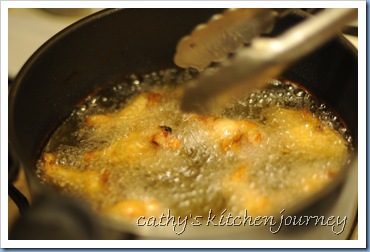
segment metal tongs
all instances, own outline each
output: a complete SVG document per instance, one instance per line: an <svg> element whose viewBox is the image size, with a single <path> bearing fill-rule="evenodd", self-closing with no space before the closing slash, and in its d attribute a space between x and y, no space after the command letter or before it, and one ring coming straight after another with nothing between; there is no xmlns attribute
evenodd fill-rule
<svg viewBox="0 0 370 252"><path fill-rule="evenodd" d="M258 37L252 40L250 46L238 50L233 57L223 61L219 70L212 74L202 73L196 80L189 83L185 89L182 102L182 109L187 112L196 112L202 114L211 114L235 99L244 97L254 90L260 88L264 87L269 79L277 77L290 65L302 57L308 54L333 37L338 33L340 28L357 17L357 9L339 8L341 9L326 9L302 22L275 38L268 38Z"/></svg>

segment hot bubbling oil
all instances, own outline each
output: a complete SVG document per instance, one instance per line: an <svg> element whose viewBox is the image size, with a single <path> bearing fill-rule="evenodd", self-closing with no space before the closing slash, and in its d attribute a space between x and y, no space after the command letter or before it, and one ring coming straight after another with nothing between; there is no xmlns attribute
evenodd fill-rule
<svg viewBox="0 0 370 252"><path fill-rule="evenodd" d="M239 148L220 148L213 120L194 120L194 115L186 114L179 110L179 100L182 84L195 76L191 73L171 69L139 76L132 75L123 83L115 86L98 96L88 97L87 101L73 112L71 117L55 132L43 153L52 153L56 156L55 164L64 175L66 171L76 171L82 176L88 169L104 177L105 185L108 189L104 191L93 191L93 196L85 191L90 190L78 176L56 176L52 178L47 174L45 162L41 158L38 164L38 176L46 183L50 183L71 195L85 197L96 210L103 212L119 202L132 199L147 202L154 200L160 204L162 210L169 209L176 215L199 215L206 216L210 209L215 213L228 209L235 214L240 214L246 209L252 214L268 214L276 212L306 198L326 185L329 181L328 176L333 176L348 162L351 145L351 138L338 116L325 105L297 85L277 80L272 81L266 89L256 91L245 98L232 103L214 116L231 119L228 123L235 121L250 121L261 129L261 140L254 144L246 144ZM322 150L307 150L300 139L291 139L295 129L300 129L298 124L285 115L295 115L304 110L309 111L322 122L318 125L329 129L335 137L331 145L339 147L333 151L334 155L315 155ZM92 127L86 124L86 120L95 114L114 115L126 107L142 92L149 92L163 95L165 98L154 111L139 110L100 127ZM136 144L128 140L133 133L139 141L146 141L146 132L160 127L180 142L180 148L157 148L153 151L135 154L136 159L124 152ZM87 153L98 153L102 157L85 164ZM130 157L126 159L117 157L120 153ZM122 139L126 141L123 145L117 145ZM117 152L114 148L123 148Z"/></svg>

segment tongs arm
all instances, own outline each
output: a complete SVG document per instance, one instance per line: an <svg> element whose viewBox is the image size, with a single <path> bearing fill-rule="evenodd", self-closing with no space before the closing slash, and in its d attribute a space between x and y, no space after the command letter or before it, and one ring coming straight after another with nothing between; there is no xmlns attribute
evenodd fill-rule
<svg viewBox="0 0 370 252"><path fill-rule="evenodd" d="M324 10L316 16L310 18L306 21L290 29L277 38L268 39L264 38L256 38L252 47L258 50L268 51L272 53L274 58L278 61L283 63L287 62L288 63L292 62L306 55L314 50L334 36L338 33L340 28L357 17L357 9L342 8L340 9L328 9Z"/></svg>
<svg viewBox="0 0 370 252"><path fill-rule="evenodd" d="M251 46L240 50L236 52L234 57L224 62L220 69L215 74L209 75L204 74L196 81L187 87L183 96L182 109L188 112L197 112L203 114L211 114L231 100L246 95L252 91L265 85L267 80L278 76L291 64L297 60L313 51L337 34L341 27L356 18L357 14L357 9L350 9L342 8L340 9L326 9L314 16L295 26L276 38L257 38L253 40Z"/></svg>

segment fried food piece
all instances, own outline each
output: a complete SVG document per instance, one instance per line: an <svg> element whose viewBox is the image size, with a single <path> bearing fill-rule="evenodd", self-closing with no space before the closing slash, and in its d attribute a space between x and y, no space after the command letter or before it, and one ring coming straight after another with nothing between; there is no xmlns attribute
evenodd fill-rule
<svg viewBox="0 0 370 252"><path fill-rule="evenodd" d="M88 165L92 165L98 161L104 161L108 163L134 162L146 155L146 156L155 155L156 149L150 142L151 138L151 134L147 134L147 132L133 132L128 137L124 137L105 148L101 150L87 152L83 158L84 162Z"/></svg>
<svg viewBox="0 0 370 252"><path fill-rule="evenodd" d="M282 188L277 188L272 191L259 182L255 183L254 179L259 180L260 178L249 179L249 170L257 168L243 165L236 169L222 181L222 190L226 199L229 199L229 204L231 208L240 209L244 208L248 210L248 214L253 215L270 214L271 211L287 206L291 201L288 196L292 191L299 192L301 198L312 194L320 190L335 177L343 165L343 160L348 160L348 149L346 143L339 133L322 122L306 110L287 109L276 107L265 109L263 113L266 118L265 124L267 128L265 132L265 137L271 139L270 143L266 143L270 149L266 152L258 147L258 151L262 151L262 158L268 157L271 153L286 160L286 164L292 171L287 179L289 178L288 185L281 181ZM326 162L331 162L333 166L328 166ZM268 194L260 192L264 189ZM289 164L290 160L294 160L294 163ZM267 195L274 195L272 199ZM293 180L294 174L298 176ZM255 174L259 173L254 170ZM280 179L284 179L283 175ZM269 164L274 166L274 163Z"/></svg>
<svg viewBox="0 0 370 252"><path fill-rule="evenodd" d="M166 126L159 126L160 132L157 133L153 135L150 142L156 146L172 150L178 150L180 147L182 143L179 139L171 135L172 134L172 130L170 127Z"/></svg>
<svg viewBox="0 0 370 252"><path fill-rule="evenodd" d="M42 159L44 167L44 178L46 181L57 185L65 191L71 191L90 200L91 202L96 203L96 200L101 196L106 197L109 193L109 173L105 170L101 173L95 171L90 169L81 171L68 167L62 165L56 164L57 159L55 155L50 153L44 153ZM131 200L122 200L105 208L100 211L104 214L126 219L133 219L142 216L151 216L155 214L158 214L161 209L160 204L154 200Z"/></svg>
<svg viewBox="0 0 370 252"><path fill-rule="evenodd" d="M48 182L57 185L62 189L66 191L70 191L77 192L82 196L92 199L96 198L96 196L108 191L109 176L109 172L106 170L104 170L100 173L94 170L88 169L82 171L69 167L64 166L57 163L57 158L54 154L50 153L44 153L41 160L43 164L43 178Z"/></svg>
<svg viewBox="0 0 370 252"><path fill-rule="evenodd" d="M177 136L172 133L172 128L168 126L164 125L153 124L153 114L160 113L160 107L164 100L168 98L163 92L146 92L139 95L132 99L124 108L113 114L101 115L95 115L88 117L85 121L88 126L95 128L95 135L106 134L109 136L113 133L118 135L117 140L113 141L109 146L95 151L91 151L85 154L84 159L85 163L89 164L99 160L105 160L110 163L135 162L142 158L154 157L159 150L170 150L174 151L179 149L182 143ZM128 129L121 134L119 130L124 127ZM174 91L172 94L177 95L178 91Z"/></svg>
<svg viewBox="0 0 370 252"><path fill-rule="evenodd" d="M162 208L158 201L154 200L146 200L130 199L122 200L114 204L109 206L102 210L103 214L120 219L128 219L133 220L138 218L141 216L147 217L152 216L159 216L160 213L163 213Z"/></svg>
<svg viewBox="0 0 370 252"><path fill-rule="evenodd" d="M266 124L273 128L277 129L281 143L282 148L287 152L292 153L297 153L303 155L307 158L339 158L341 157L348 158L348 149L345 140L340 135L340 134L322 122L307 110L284 109L275 106L274 108L266 110L267 120Z"/></svg>
<svg viewBox="0 0 370 252"><path fill-rule="evenodd" d="M142 132L136 131L133 132L126 137L124 137L105 148L97 151L91 151L85 154L83 159L86 164L90 164L97 161L104 161L111 163L115 163L136 162L143 158L153 158L159 150L168 150L175 151L180 148L182 142L175 136L173 136L171 132L165 131L170 127L166 126L159 126L152 129L148 129Z"/></svg>
<svg viewBox="0 0 370 252"><path fill-rule="evenodd" d="M86 118L85 122L88 126L92 127L94 126L103 125L104 123L108 123L111 119L109 112L108 114L99 114L90 116L87 118Z"/></svg>
<svg viewBox="0 0 370 252"><path fill-rule="evenodd" d="M152 109L159 105L161 100L163 99L163 95L159 93L149 92L145 92L147 93L142 93L135 97L130 101L128 106L126 106L114 114L103 114L93 115L86 118L85 122L88 126L105 129L110 129L116 125L121 123L126 120L131 120L136 117L140 116L141 117L146 116L150 114Z"/></svg>
<svg viewBox="0 0 370 252"><path fill-rule="evenodd" d="M272 209L272 203L271 199L259 192L253 185L250 180L248 176L248 170L247 166L243 165L237 168L229 175L225 177L222 181L222 192L225 198L228 199L228 206L235 215L242 215L245 208L249 216L253 216L264 215L269 214Z"/></svg>
<svg viewBox="0 0 370 252"><path fill-rule="evenodd" d="M253 122L245 120L234 120L226 118L214 117L210 116L210 117L199 116L197 115L192 118L203 122L206 127L207 132L215 141L219 143L220 148L224 151L232 150L233 151L240 150L241 147L246 144L250 144L255 145L259 144L262 139L262 131L261 127L257 124Z"/></svg>
<svg viewBox="0 0 370 252"><path fill-rule="evenodd" d="M221 148L225 151L230 150L236 150L240 149L241 145L246 144L258 144L261 140L262 136L258 125L252 122L244 120L233 120L225 118L218 118L212 123L210 123L211 130L211 134L214 138L219 140Z"/></svg>

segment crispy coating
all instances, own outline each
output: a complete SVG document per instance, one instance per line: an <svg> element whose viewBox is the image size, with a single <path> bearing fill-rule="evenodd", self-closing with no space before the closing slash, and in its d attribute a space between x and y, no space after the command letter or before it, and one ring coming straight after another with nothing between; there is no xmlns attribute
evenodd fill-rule
<svg viewBox="0 0 370 252"><path fill-rule="evenodd" d="M110 130L121 123L123 119L129 120L138 116L138 115L142 115L144 117L149 115L152 109L154 109L159 103L163 96L159 93L147 92L146 93L142 93L136 96L130 101L130 105L123 108L116 113L112 114L100 114L89 116L85 121L86 124L92 127L95 127L101 130Z"/></svg>
<svg viewBox="0 0 370 252"><path fill-rule="evenodd" d="M181 146L181 141L164 130L159 125L158 127L150 128L145 131L141 131L133 132L129 135L120 139L104 149L95 151L91 151L85 154L83 160L87 164L100 160L105 160L110 163L119 163L140 161L141 158L148 157L154 157L159 149L165 149L175 151Z"/></svg>
<svg viewBox="0 0 370 252"><path fill-rule="evenodd" d="M261 140L262 136L260 127L255 123L245 120L233 120L225 118L210 118L205 120L206 122L210 133L216 142L219 142L221 149L225 151L230 150L235 151L240 149L242 145L250 144L257 145Z"/></svg>

